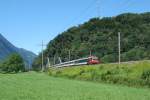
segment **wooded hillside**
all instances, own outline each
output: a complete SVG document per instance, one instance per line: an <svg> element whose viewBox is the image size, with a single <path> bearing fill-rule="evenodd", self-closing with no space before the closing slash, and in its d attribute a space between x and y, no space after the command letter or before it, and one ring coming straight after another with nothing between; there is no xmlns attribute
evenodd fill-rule
<svg viewBox="0 0 150 100"><path fill-rule="evenodd" d="M58 57L61 57L62 61L66 61L69 59L68 54L70 49L71 55L71 59L75 59L89 56L90 52L91 51L92 51L92 55L95 55L99 57L103 63L108 62L114 62L118 60L118 32L121 32L121 60L124 61L135 60L146 59L150 59L150 13L135 14L129 13L125 13L127 14L122 14L115 17L106 17L101 19L97 18L90 19L89 21L77 26L75 26L71 28L59 35L51 41L49 43L46 50L44 51L45 63L46 65L46 58L49 57L52 64L53 64L54 55L56 59L56 62L58 62ZM37 67L41 64L41 53L38 58L35 60L33 65Z"/></svg>

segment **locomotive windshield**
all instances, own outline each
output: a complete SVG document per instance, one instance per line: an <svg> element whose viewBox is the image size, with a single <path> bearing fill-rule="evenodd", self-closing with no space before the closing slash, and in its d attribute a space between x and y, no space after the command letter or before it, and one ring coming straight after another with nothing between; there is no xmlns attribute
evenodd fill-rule
<svg viewBox="0 0 150 100"><path fill-rule="evenodd" d="M96 57L91 58L94 60L98 60L98 58Z"/></svg>
<svg viewBox="0 0 150 100"><path fill-rule="evenodd" d="M93 60L98 60L98 57L94 56L90 56L92 57L88 57Z"/></svg>

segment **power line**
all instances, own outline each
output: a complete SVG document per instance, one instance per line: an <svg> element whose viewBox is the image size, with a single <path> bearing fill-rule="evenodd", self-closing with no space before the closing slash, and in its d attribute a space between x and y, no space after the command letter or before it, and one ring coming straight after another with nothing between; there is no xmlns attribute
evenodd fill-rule
<svg viewBox="0 0 150 100"><path fill-rule="evenodd" d="M93 5L94 5L94 8L93 9L91 8L91 11L90 11L84 14L83 18L81 19L81 16L79 21L83 20L83 19L86 19L87 16L89 16L89 15L94 15L94 17L102 18L102 11L101 11L101 8L102 8L102 2L103 0L95 0L95 1ZM96 15L93 14L91 13L95 13L95 11L97 10ZM92 7L92 6L91 6ZM96 8L95 8L96 7Z"/></svg>
<svg viewBox="0 0 150 100"><path fill-rule="evenodd" d="M88 6L75 18L74 21L78 20L78 19L82 17L80 16L83 16L93 5L94 3L95 5L96 0L92 0Z"/></svg>
<svg viewBox="0 0 150 100"><path fill-rule="evenodd" d="M97 17L99 18L103 17L101 15L101 8L102 4L101 6L101 0L97 0Z"/></svg>
<svg viewBox="0 0 150 100"><path fill-rule="evenodd" d="M126 9L132 6L130 5L132 5L136 2L133 2L133 0L121 0L121 2L116 4L118 4L119 5L114 8L119 9L119 13L122 13L122 9L124 11L128 10ZM118 2L117 0L116 2Z"/></svg>
<svg viewBox="0 0 150 100"><path fill-rule="evenodd" d="M130 7L132 7L130 6L134 4L133 1L134 0L126 0L122 5L122 6L124 10L124 11L128 9Z"/></svg>
<svg viewBox="0 0 150 100"><path fill-rule="evenodd" d="M96 8L91 8L88 13L87 11L84 15L85 16L80 17L80 19L76 21L78 22L78 23L84 20L85 23L85 19L91 19L90 18L90 16L88 15L92 15L92 12L94 15L95 9ZM88 18L88 17L89 17L89 18Z"/></svg>
<svg viewBox="0 0 150 100"><path fill-rule="evenodd" d="M97 0L92 0L85 9L82 10L77 17L76 17L69 23L62 29L64 29L69 26L73 23L78 21L80 17L81 18L85 13L87 13L90 8L91 10L91 8L95 3Z"/></svg>

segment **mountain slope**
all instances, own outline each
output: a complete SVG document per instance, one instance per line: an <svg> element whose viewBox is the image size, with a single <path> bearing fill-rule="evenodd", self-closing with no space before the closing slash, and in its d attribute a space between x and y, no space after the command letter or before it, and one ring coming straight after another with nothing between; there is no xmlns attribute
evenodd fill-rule
<svg viewBox="0 0 150 100"><path fill-rule="evenodd" d="M90 19L89 21L84 23L84 24L77 26L71 28L59 35L53 40L49 42L47 49L44 51L44 55L50 57L51 63L53 63L53 59L55 55L55 58L61 57L62 61L67 61L68 59L68 55L69 49L71 52L71 59L75 59L87 56L91 53L89 52L92 51L92 55L96 55L100 58L102 62L116 62L118 59L118 32L121 32L121 60L124 61L135 60L146 59L150 59L150 29L150 13L135 14L129 13L125 13L127 14L122 14L115 17L106 17L101 19L97 18ZM41 64L40 56L39 54L39 58L37 58L34 64L36 66ZM58 62L57 58L56 60L56 64ZM46 57L45 60L46 62Z"/></svg>
<svg viewBox="0 0 150 100"><path fill-rule="evenodd" d="M2 61L3 60L8 56L13 53L17 53L20 54L26 63L26 64L30 64L31 65L33 61L36 56L35 54L31 52L24 49L15 47L14 45L10 43L6 38L5 40L5 36L4 38L0 33L0 60Z"/></svg>
<svg viewBox="0 0 150 100"><path fill-rule="evenodd" d="M16 52L17 50L17 48L13 45L0 34L0 59L3 59L7 56L13 52Z"/></svg>

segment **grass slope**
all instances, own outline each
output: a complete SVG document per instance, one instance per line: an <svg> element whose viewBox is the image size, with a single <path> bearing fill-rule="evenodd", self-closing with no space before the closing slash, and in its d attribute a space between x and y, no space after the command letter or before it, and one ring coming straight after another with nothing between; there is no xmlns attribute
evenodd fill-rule
<svg viewBox="0 0 150 100"><path fill-rule="evenodd" d="M118 84L122 84L130 86L137 86L135 87L143 86L150 87L150 61L148 60L144 60L146 61L139 61L123 63L122 63L119 67L117 63L106 64L92 65L87 65L75 67L67 67L56 69L49 69L49 75L57 77L65 77L73 79L84 80L90 81L103 82ZM146 77L145 79L141 78L143 77L143 73L146 73L144 77Z"/></svg>
<svg viewBox="0 0 150 100"><path fill-rule="evenodd" d="M150 100L150 91L149 89L135 88L120 86L113 85L109 85L94 83L78 81L74 80L70 80L58 78L50 77L44 74L32 72L28 73L16 74L0 74L0 100Z"/></svg>

